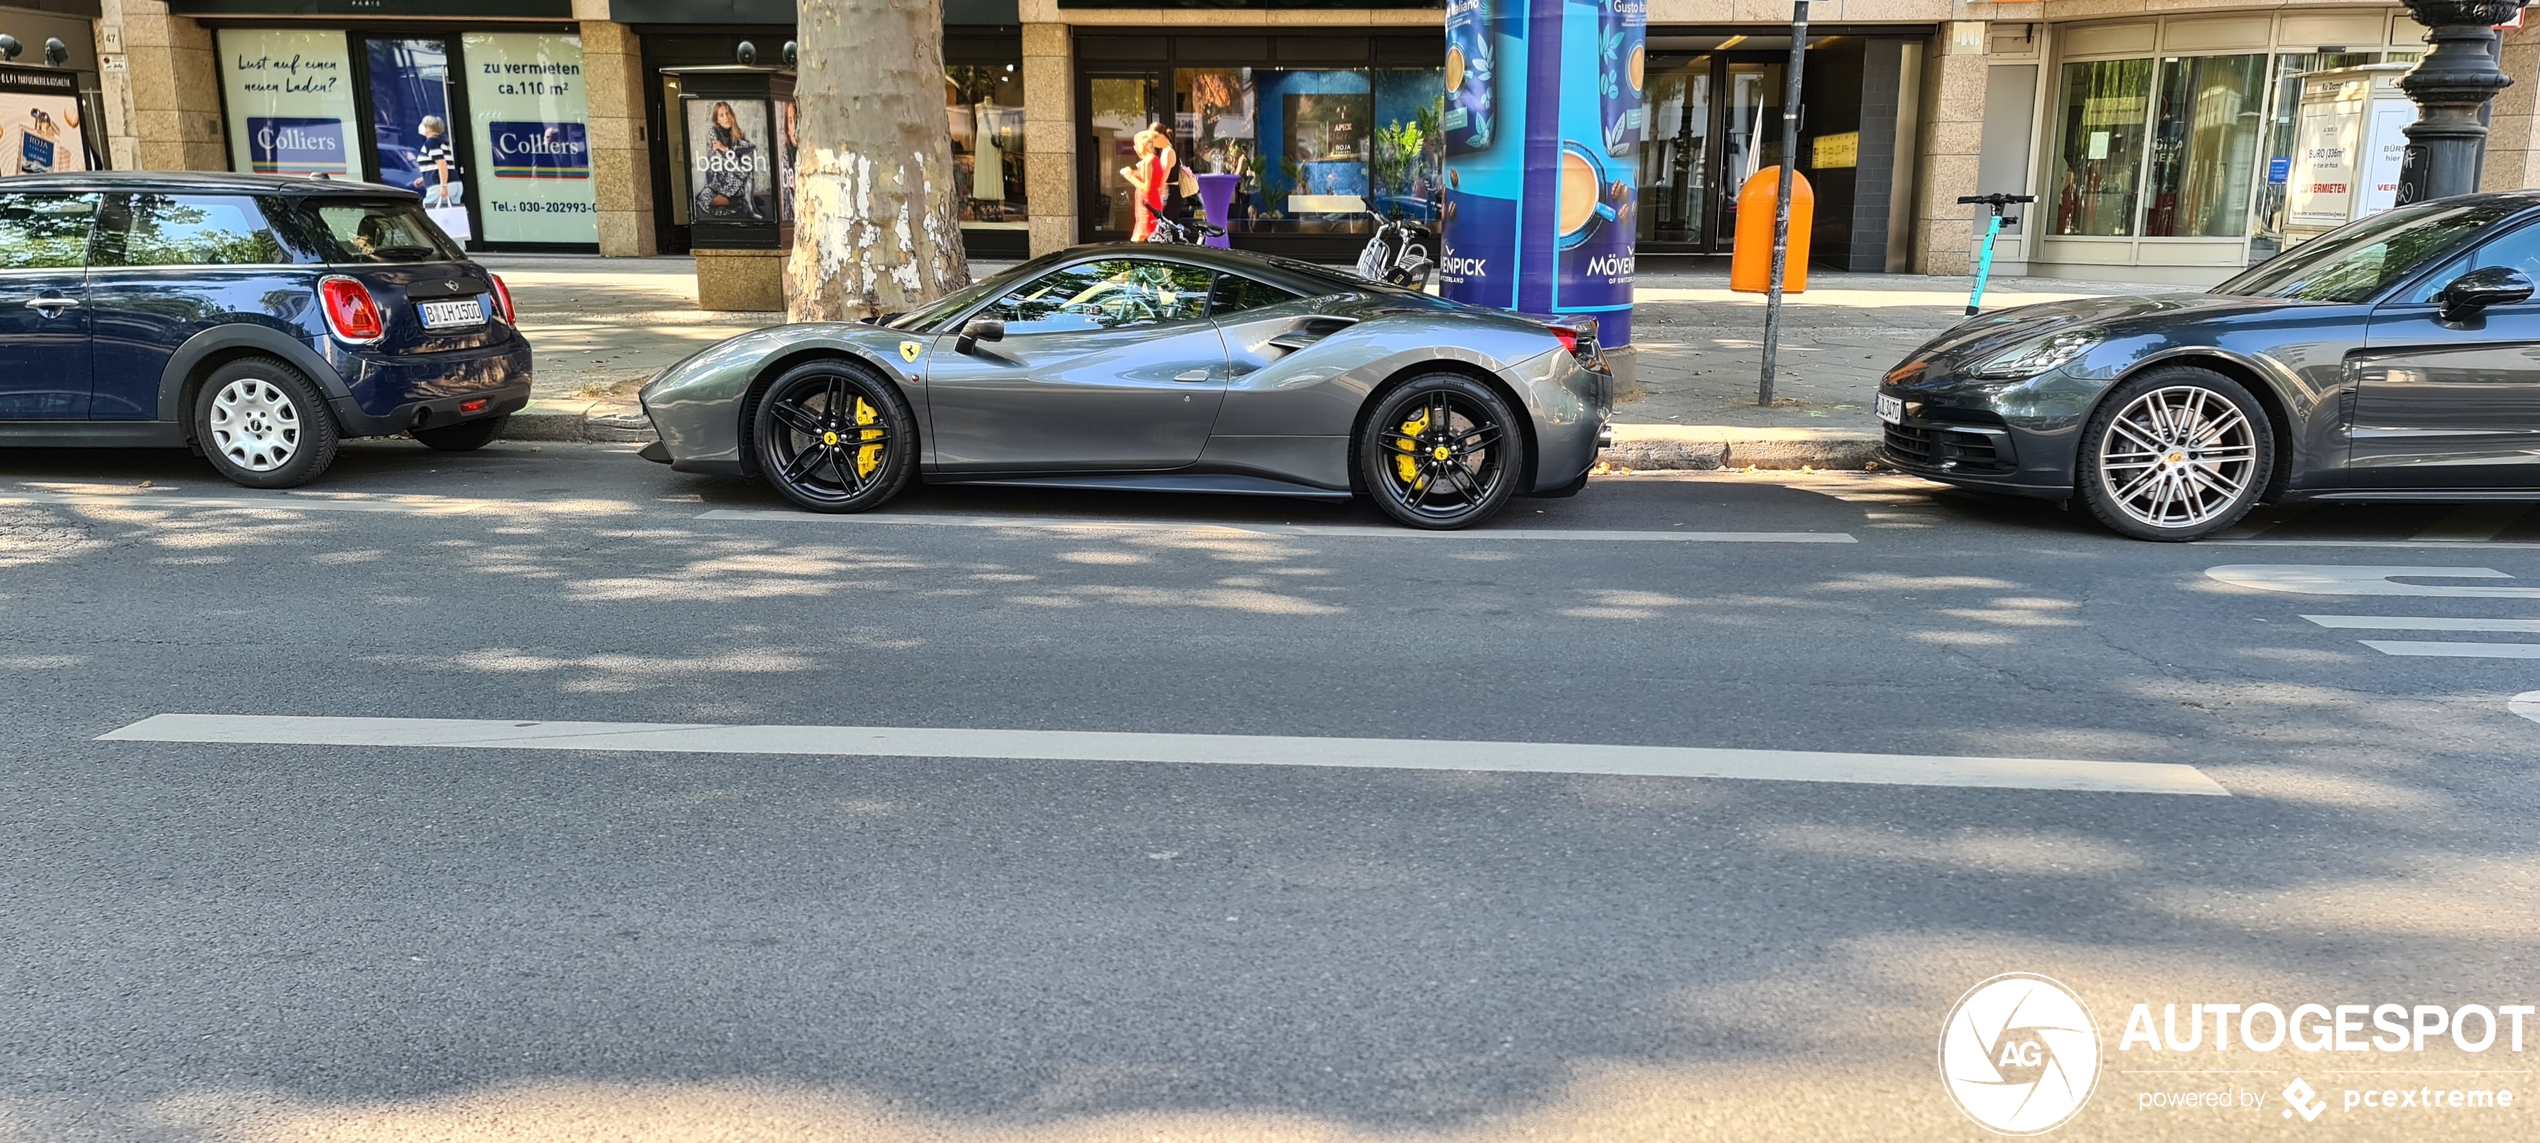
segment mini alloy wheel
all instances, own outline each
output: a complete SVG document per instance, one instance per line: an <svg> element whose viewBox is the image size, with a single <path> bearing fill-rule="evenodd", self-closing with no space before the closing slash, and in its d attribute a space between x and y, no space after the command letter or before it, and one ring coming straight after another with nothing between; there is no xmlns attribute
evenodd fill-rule
<svg viewBox="0 0 2540 1143"><path fill-rule="evenodd" d="M2083 497L2095 516L2113 529L2136 538L2177 541L2200 538L2234 524L2253 506L2269 481L2273 444L2269 423L2251 395L2235 381L2204 369L2182 368L2155 372L2123 385L2105 401L2084 435Z"/></svg>
<svg viewBox="0 0 2540 1143"><path fill-rule="evenodd" d="M914 420L896 388L854 365L838 361L816 361L799 366L778 377L758 402L752 427L759 465L767 480L798 506L821 512L860 512L879 505L901 490L914 468Z"/></svg>
<svg viewBox="0 0 2540 1143"><path fill-rule="evenodd" d="M1416 379L1387 395L1372 415L1360 440L1361 479L1379 508L1400 523L1419 528L1453 529L1471 526L1493 515L1511 496L1524 468L1524 438L1507 403L1489 387L1460 375L1435 375Z"/></svg>
<svg viewBox="0 0 2540 1143"><path fill-rule="evenodd" d="M193 429L195 443L213 465L232 481L252 487L277 488L296 486L314 477L331 463L338 440L331 416L313 385L298 371L272 358L244 358L215 369L198 387Z"/></svg>

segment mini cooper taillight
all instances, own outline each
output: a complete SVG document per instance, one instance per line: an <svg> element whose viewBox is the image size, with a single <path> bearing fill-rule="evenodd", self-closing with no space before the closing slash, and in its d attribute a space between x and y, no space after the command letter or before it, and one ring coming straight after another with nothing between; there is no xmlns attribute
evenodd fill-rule
<svg viewBox="0 0 2540 1143"><path fill-rule="evenodd" d="M517 325L513 300L506 285L498 275L488 274L500 319L508 325Z"/></svg>
<svg viewBox="0 0 2540 1143"><path fill-rule="evenodd" d="M378 341L384 334L384 317L370 291L359 281L346 277L334 276L322 279L319 284L322 307L329 329L339 340L354 344L366 344Z"/></svg>

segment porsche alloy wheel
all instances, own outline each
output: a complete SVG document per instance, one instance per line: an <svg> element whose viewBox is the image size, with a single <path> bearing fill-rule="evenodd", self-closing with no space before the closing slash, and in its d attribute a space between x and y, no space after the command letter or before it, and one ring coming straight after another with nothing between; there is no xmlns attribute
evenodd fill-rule
<svg viewBox="0 0 2540 1143"><path fill-rule="evenodd" d="M1360 443L1361 479L1380 509L1400 523L1419 528L1454 529L1476 524L1498 511L1513 493L1524 469L1524 438L1507 403L1489 387L1461 375L1441 374L1416 379L1386 395L1369 418Z"/></svg>
<svg viewBox="0 0 2540 1143"><path fill-rule="evenodd" d="M2243 385L2202 368L2160 370L2123 385L2106 400L2085 434L2084 499L2095 515L2114 530L2143 539L2191 540L2228 527L2249 511L2268 482L2273 442L2265 415Z"/></svg>
<svg viewBox="0 0 2540 1143"><path fill-rule="evenodd" d="M914 435L911 414L895 387L844 361L817 361L798 366L776 379L758 403L752 431L761 472L782 494L801 507L820 512L859 512L875 507L897 493L913 472Z"/></svg>

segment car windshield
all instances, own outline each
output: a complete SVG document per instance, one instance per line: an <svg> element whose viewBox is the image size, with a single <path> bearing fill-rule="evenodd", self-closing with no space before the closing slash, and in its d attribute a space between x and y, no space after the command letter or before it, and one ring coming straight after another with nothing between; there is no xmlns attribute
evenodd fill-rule
<svg viewBox="0 0 2540 1143"><path fill-rule="evenodd" d="M464 256L415 201L324 198L303 203L301 213L315 224L308 227L328 263L396 264L463 260Z"/></svg>
<svg viewBox="0 0 2540 1143"><path fill-rule="evenodd" d="M895 316L882 324L887 328L917 332L929 332L953 315L988 297L994 296L1023 276L1027 270L1036 271L1047 263L1041 260L1034 260L981 280L915 310Z"/></svg>
<svg viewBox="0 0 2540 1143"><path fill-rule="evenodd" d="M2445 255L2498 221L2525 209L2525 204L2507 199L2461 202L2436 201L2398 208L2342 227L2296 247L2213 288L2214 294L2334 303L2364 303L2438 257Z"/></svg>

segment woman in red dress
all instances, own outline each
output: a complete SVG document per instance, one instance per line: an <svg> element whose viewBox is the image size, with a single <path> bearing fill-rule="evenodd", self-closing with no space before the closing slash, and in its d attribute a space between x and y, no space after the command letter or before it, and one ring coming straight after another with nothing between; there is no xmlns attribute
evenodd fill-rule
<svg viewBox="0 0 2540 1143"><path fill-rule="evenodd" d="M1138 159L1134 166L1121 168L1120 173L1132 186L1134 194L1132 241L1146 241L1154 228L1154 220L1163 213L1166 194L1163 149L1159 135L1151 129L1143 129L1133 137Z"/></svg>

